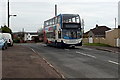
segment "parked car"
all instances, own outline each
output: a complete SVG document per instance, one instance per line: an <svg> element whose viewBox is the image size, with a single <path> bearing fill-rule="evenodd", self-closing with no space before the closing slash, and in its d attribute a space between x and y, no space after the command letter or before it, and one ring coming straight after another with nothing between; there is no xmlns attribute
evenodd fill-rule
<svg viewBox="0 0 120 80"><path fill-rule="evenodd" d="M9 33L3 33L3 36L7 41L8 46L13 46L13 44L12 35Z"/></svg>
<svg viewBox="0 0 120 80"><path fill-rule="evenodd" d="M3 38L3 36L1 32L0 34L0 49L4 50L7 49L7 40Z"/></svg>

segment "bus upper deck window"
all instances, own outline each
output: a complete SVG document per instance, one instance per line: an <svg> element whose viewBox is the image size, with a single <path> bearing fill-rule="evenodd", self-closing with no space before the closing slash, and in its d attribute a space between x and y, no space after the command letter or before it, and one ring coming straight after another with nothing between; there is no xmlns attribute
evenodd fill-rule
<svg viewBox="0 0 120 80"><path fill-rule="evenodd" d="M75 18L72 18L72 22L76 22Z"/></svg>
<svg viewBox="0 0 120 80"><path fill-rule="evenodd" d="M57 17L57 23L61 22L60 21L60 17Z"/></svg>
<svg viewBox="0 0 120 80"><path fill-rule="evenodd" d="M69 21L70 22L72 22L70 18Z"/></svg>
<svg viewBox="0 0 120 80"><path fill-rule="evenodd" d="M76 17L76 22L79 23L80 22L79 17Z"/></svg>

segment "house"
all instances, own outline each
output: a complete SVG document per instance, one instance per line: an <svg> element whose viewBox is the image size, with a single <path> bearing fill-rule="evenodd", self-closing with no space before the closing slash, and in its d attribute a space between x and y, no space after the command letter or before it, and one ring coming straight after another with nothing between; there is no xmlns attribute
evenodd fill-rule
<svg viewBox="0 0 120 80"><path fill-rule="evenodd" d="M109 27L105 26L100 26L96 25L96 27L92 29L89 29L91 30L85 33L84 34L83 36L87 38L89 37L90 39L90 37L94 38L101 37L105 37L105 31L111 30Z"/></svg>
<svg viewBox="0 0 120 80"><path fill-rule="evenodd" d="M22 32L13 32L13 38L14 42L19 43L20 42L24 42L24 33Z"/></svg>
<svg viewBox="0 0 120 80"><path fill-rule="evenodd" d="M97 24L95 28L91 29L85 33L83 35L83 43L106 43L105 38L105 34L106 36L105 32L109 30L112 30L106 26L99 26Z"/></svg>
<svg viewBox="0 0 120 80"><path fill-rule="evenodd" d="M90 31L87 31L87 32L83 34L83 38L88 38L89 37L88 34Z"/></svg>
<svg viewBox="0 0 120 80"><path fill-rule="evenodd" d="M19 40L20 42L33 41L37 40L38 36L38 33L36 32L14 32L13 35L14 40ZM39 40L39 39L38 38L38 40Z"/></svg>
<svg viewBox="0 0 120 80"><path fill-rule="evenodd" d="M38 33L36 32L26 32L24 35L24 41L30 41L34 40L34 38L38 37Z"/></svg>

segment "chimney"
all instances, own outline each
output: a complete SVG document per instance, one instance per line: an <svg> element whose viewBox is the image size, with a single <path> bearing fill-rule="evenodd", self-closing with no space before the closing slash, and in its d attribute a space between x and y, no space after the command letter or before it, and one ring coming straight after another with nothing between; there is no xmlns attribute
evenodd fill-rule
<svg viewBox="0 0 120 80"><path fill-rule="evenodd" d="M97 23L96 26L97 29L99 27Z"/></svg>

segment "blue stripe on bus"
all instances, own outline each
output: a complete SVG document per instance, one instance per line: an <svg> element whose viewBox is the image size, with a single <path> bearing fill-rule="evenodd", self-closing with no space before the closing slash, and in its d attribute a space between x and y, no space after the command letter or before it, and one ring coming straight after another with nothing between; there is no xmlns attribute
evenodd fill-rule
<svg viewBox="0 0 120 80"><path fill-rule="evenodd" d="M60 15L60 26L62 29L62 15Z"/></svg>

